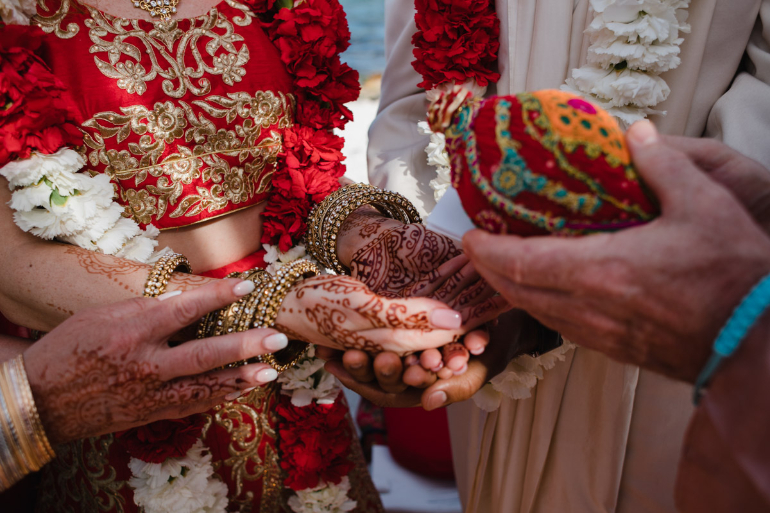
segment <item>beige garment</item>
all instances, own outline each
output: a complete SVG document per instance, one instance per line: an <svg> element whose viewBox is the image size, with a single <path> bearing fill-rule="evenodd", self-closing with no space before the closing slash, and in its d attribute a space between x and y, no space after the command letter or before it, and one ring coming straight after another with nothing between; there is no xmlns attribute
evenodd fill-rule
<svg viewBox="0 0 770 513"><path fill-rule="evenodd" d="M536 386L530 399L504 402L498 412L484 414L470 402L449 408L455 463L461 495L468 512L490 513L579 512L674 512L673 485L685 427L692 413L690 387L614 361L594 352L577 348ZM684 35L681 67L662 76L673 89L670 98L658 107L669 114L653 118L663 133L717 137L770 167L770 54L758 15L761 6L770 33L770 0L693 0L689 9L692 33ZM386 53L388 62L384 76L380 112L370 130L369 167L371 183L406 194L421 210L430 211L435 203L429 183L436 171L425 163L427 138L418 131L417 122L425 119L425 93L415 86L421 80L412 68L413 5L411 0L386 0ZM561 86L572 68L584 64L588 43L583 31L592 18L588 0L497 0L501 25L499 94Z"/></svg>

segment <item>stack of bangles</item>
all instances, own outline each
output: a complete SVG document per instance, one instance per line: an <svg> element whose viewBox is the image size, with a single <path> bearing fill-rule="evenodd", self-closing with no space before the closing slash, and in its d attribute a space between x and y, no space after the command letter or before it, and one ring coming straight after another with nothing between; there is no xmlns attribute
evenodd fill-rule
<svg viewBox="0 0 770 513"><path fill-rule="evenodd" d="M39 417L25 370L23 355L19 356L0 365L0 492L7 490L27 474L37 471L54 458L55 454L48 440Z"/></svg>
<svg viewBox="0 0 770 513"><path fill-rule="evenodd" d="M337 255L337 239L342 226L347 218L356 210L366 205L372 206L385 216L409 224L422 222L420 215L414 206L406 198L399 194L382 190L373 186L359 183L345 186L331 194L311 211L307 224L306 250L323 265L339 274L348 274L348 270L340 262Z"/></svg>
<svg viewBox="0 0 770 513"><path fill-rule="evenodd" d="M346 270L337 257L337 237L344 222L354 211L369 204L386 216L407 223L421 223L421 218L414 206L400 194L383 191L373 186L362 184L354 184L340 188L313 209L308 220L307 251L323 265L339 274L346 274ZM241 273L232 273L227 277L253 281L256 289L250 294L226 307L205 316L198 326L197 335L199 339L257 328L271 327L275 325L281 304L292 286L302 279L320 274L318 266L306 260L298 260L282 267L274 276L261 269L254 269ZM164 293L168 282L174 272L192 272L189 261L181 254L170 254L159 259L150 272L145 287L145 297L157 297ZM267 363L279 372L283 372L301 359L310 347L306 342L292 340L288 347L274 354L262 355L253 359L231 363L228 368L255 362Z"/></svg>
<svg viewBox="0 0 770 513"><path fill-rule="evenodd" d="M282 267L275 276L262 269L254 269L241 273L232 273L226 277L252 281L255 285L255 291L222 309L209 313L199 322L196 338L201 339L236 332L242 332L252 328L274 327L283 300L292 286L302 279L320 274L318 267L309 261L300 260ZM170 254L159 259L150 272L145 289L144 297L157 297L165 292L169 280L175 271L191 272L191 266L186 258L179 254ZM288 347L274 354L261 355L253 359L232 363L226 367L236 367L249 363L260 362L267 363L277 371L282 372L297 363L308 350L309 345L301 341L292 341Z"/></svg>

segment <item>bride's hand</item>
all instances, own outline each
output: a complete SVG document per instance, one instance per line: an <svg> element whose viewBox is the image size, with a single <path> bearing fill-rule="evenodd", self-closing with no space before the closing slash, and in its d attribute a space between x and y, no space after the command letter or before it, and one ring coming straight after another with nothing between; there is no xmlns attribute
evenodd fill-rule
<svg viewBox="0 0 770 513"><path fill-rule="evenodd" d="M163 419L174 419L205 411L225 400L231 400L246 390L276 379L277 373L266 364L252 364L233 369L213 370L230 363L281 349L288 342L285 336L268 329L256 329L210 339L194 340L172 348L167 343L171 335L196 322L202 315L227 305L253 290L253 283L235 280L219 280L215 283L161 301L154 299L135 299L76 314L27 349L24 354L28 378L44 428L51 442L58 443L127 429Z"/></svg>
<svg viewBox="0 0 770 513"><path fill-rule="evenodd" d="M375 354L386 351L404 355L430 348L442 347L456 340L462 335L492 319L508 308L506 302L499 297L457 312L438 300L426 298L392 298L376 294L360 281L346 276L324 276L305 280L293 286L283 303L277 319L276 328L293 338L336 349L355 349Z"/></svg>
<svg viewBox="0 0 770 513"><path fill-rule="evenodd" d="M429 230L419 224L406 224L383 217L374 210L359 210L350 216L342 226L338 246L339 257L342 263L350 268L351 275L364 283L376 294L391 297L430 297L441 301L458 310L481 302L495 295L495 291L486 284L469 261L450 239Z"/></svg>

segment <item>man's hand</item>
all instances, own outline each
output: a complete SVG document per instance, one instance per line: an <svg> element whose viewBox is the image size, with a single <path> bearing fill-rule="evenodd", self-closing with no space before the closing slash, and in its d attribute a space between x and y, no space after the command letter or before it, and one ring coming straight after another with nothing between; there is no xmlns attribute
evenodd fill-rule
<svg viewBox="0 0 770 513"><path fill-rule="evenodd" d="M628 142L639 172L660 200L663 215L645 226L610 234L602 234L572 239L545 237L524 239L513 236L496 236L480 231L469 232L464 241L469 256L481 274L498 288L514 307L523 309L573 342L604 352L612 358L649 368L675 378L693 382L709 355L712 342L734 308L751 287L770 272L770 238L736 199L737 195L759 214L766 212L767 185L759 186L765 181L757 177L746 187L731 169L756 169L756 164L729 151L688 151L711 168L712 176L732 184L733 194L701 171L687 155L661 140L651 123L641 121L628 132ZM672 144L682 146L682 141L674 140Z"/></svg>
<svg viewBox="0 0 770 513"><path fill-rule="evenodd" d="M373 362L364 354L351 358L350 352L343 356L329 352L316 353L327 361L326 369L337 377L344 385L377 405L387 407L410 407L422 405L427 411L469 399L491 379L502 371L513 358L531 351L537 344L537 328L531 317L520 311L512 311L501 316L498 323L488 331L476 331L466 337L474 339L465 343L484 345L488 348L480 356L471 358L464 373L454 375L450 372L441 377L417 364L407 365L391 353L383 353Z"/></svg>
<svg viewBox="0 0 770 513"><path fill-rule="evenodd" d="M178 418L205 411L226 400L233 400L245 390L273 381L278 374L266 364L252 364L233 369L215 370L227 364L282 349L289 342L286 336L268 328L224 335L213 339L193 340L174 347L168 345L169 338L183 328L194 323L207 313L227 305L254 290L253 283L236 280L219 280L215 283L181 294L169 293L165 299L135 299L76 314L24 351L26 371L44 427L53 444L137 427L156 420Z"/></svg>
<svg viewBox="0 0 770 513"><path fill-rule="evenodd" d="M767 168L726 145L712 139L702 139L674 136L663 136L664 141L667 145L684 153L690 158L697 167L708 173L711 178L730 190L766 233L770 233L770 174Z"/></svg>

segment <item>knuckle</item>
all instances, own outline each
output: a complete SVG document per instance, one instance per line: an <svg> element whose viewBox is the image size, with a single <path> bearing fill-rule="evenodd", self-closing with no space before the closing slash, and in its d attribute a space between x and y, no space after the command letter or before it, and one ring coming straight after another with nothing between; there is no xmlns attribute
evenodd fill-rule
<svg viewBox="0 0 770 513"><path fill-rule="evenodd" d="M207 343L198 343L193 350L192 355L192 360L196 368L200 372L205 372L215 367L217 363L218 350L210 343L206 342Z"/></svg>
<svg viewBox="0 0 770 513"><path fill-rule="evenodd" d="M178 301L174 304L173 311L173 316L181 323L186 326L189 325L198 320L200 313L199 302L195 300L189 300L185 301Z"/></svg>

